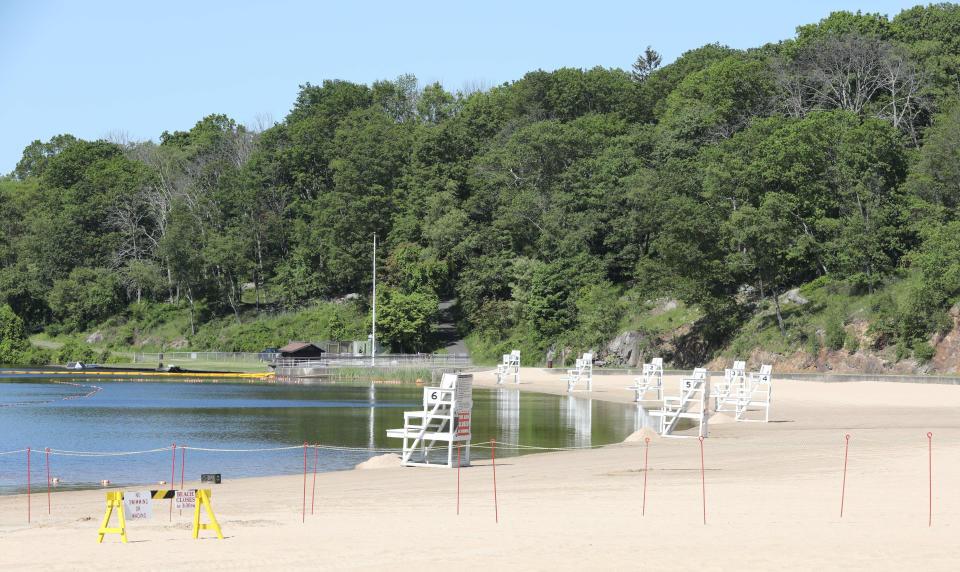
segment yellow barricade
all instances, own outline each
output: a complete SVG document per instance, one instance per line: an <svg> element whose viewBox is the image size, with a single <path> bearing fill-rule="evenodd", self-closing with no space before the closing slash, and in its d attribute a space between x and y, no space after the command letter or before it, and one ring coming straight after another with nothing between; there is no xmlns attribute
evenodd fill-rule
<svg viewBox="0 0 960 572"><path fill-rule="evenodd" d="M97 542L102 543L104 536L109 533L120 534L122 543L127 543L126 524L123 507L124 491L106 492L106 514L98 531ZM196 540L200 530L213 530L219 539L223 539L222 530L213 512L210 500L212 493L211 489L192 489L195 493L195 499L192 535ZM172 489L150 490L152 499L173 499L176 491ZM118 511L119 527L108 527L111 515L114 509ZM205 509L210 522L201 524L200 517L201 504Z"/></svg>

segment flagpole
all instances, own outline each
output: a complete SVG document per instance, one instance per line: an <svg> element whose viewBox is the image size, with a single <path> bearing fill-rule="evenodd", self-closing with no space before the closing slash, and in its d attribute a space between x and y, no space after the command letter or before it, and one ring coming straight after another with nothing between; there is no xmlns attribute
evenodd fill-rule
<svg viewBox="0 0 960 572"><path fill-rule="evenodd" d="M374 233L373 244L373 289L372 322L371 345L371 367L375 366L376 342L376 233Z"/></svg>

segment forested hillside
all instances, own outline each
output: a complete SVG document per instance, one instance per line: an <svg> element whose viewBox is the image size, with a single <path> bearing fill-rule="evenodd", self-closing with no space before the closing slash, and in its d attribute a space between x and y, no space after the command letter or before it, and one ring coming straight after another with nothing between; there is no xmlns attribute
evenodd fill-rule
<svg viewBox="0 0 960 572"><path fill-rule="evenodd" d="M158 143L83 141L66 134L28 146L15 170L0 182L0 298L32 333L65 334L177 311L185 317L182 335L192 345L217 345L216 330L359 293L362 299L326 316L311 337L364 336L372 276L372 239L378 236L378 331L396 350L430 350L429 320L441 298L456 298L459 323L480 353L522 346L526 363L542 363L548 350L600 348L625 330L644 332L656 300L673 299L708 357L748 340L764 327L778 335L755 340L784 350L838 345L856 310L869 319L870 339L929 360L929 336L953 326L948 314L960 287L960 5L938 4L907 10L894 17L841 12L797 29L796 37L741 52L718 45L699 46L665 67L654 49L645 49L632 69L533 71L513 82L475 93L450 93L437 84L420 87L412 75L367 86L334 79L302 85L285 120L257 130L220 115L204 117L189 131L164 132ZM820 302L784 309L783 293L801 285ZM834 320L822 329L805 312Z"/></svg>

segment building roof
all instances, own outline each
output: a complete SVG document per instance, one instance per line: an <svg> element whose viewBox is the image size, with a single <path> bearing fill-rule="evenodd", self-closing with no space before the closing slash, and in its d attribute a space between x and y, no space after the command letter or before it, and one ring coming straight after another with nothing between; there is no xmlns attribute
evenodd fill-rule
<svg viewBox="0 0 960 572"><path fill-rule="evenodd" d="M279 349L280 352L295 352L301 350L305 348L312 347L320 351L324 351L314 344L307 342L292 342Z"/></svg>

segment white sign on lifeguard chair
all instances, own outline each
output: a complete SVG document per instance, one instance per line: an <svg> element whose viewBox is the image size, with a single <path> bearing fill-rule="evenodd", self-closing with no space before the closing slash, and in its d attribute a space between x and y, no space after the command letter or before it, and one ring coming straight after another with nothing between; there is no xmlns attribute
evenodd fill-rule
<svg viewBox="0 0 960 572"><path fill-rule="evenodd" d="M503 384L506 377L513 377L513 383L519 384L520 356L520 350L514 350L509 354L504 354L502 363L497 365L496 369L493 373L497 379L497 384Z"/></svg>
<svg viewBox="0 0 960 572"><path fill-rule="evenodd" d="M436 387L424 387L423 410L404 412L404 428L386 430L388 437L403 439L401 464L408 466L455 467L458 456L454 454L455 443L466 443L459 455L460 466L469 466L470 452L472 401L472 374L447 373L442 376L440 385Z"/></svg>

